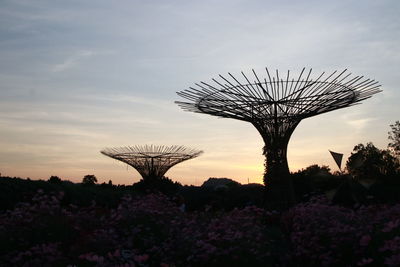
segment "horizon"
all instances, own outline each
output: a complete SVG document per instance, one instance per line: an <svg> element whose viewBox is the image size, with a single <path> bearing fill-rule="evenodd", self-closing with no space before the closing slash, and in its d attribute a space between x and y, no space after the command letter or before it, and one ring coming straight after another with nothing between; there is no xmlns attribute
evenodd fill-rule
<svg viewBox="0 0 400 267"><path fill-rule="evenodd" d="M344 154L343 165L356 144L371 142L380 149L387 149L389 125L399 120L398 105L400 97L398 72L400 68L400 1L364 1L362 6L356 1L340 1L321 3L317 1L282 2L208 1L197 3L180 1L162 2L123 1L113 4L106 1L64 3L49 1L37 3L22 1L5 1L0 8L0 140L0 174L4 176L47 180L52 175L79 183L86 174L94 174L100 183L112 180L114 184L131 184L140 180L139 172L99 153L107 147L154 144L159 145L180 145L205 151L203 155L172 167L165 176L184 185L200 185L210 177L226 177L241 183L262 183L264 168L263 141L256 129L249 123L182 111L174 102L181 99L176 93L202 81L207 82L221 74L259 71L266 67L283 73L289 70L295 74L304 67L313 69L314 74L346 69L355 76L360 75L379 82L383 91L353 107L337 110L303 120L293 133L288 146L288 159L290 171L294 172L314 164L329 166L333 172L338 169L328 150Z"/></svg>

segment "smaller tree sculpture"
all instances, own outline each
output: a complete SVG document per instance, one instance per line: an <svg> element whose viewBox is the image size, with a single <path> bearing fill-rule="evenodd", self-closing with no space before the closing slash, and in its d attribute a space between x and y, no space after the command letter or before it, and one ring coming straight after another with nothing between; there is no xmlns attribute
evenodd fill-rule
<svg viewBox="0 0 400 267"><path fill-rule="evenodd" d="M188 148L181 146L167 146L146 145L142 146L133 146L113 148L106 148L100 152L105 155L128 164L137 170L145 181L150 181L152 180L161 179L168 170L173 166L179 163L196 157L203 153L203 151Z"/></svg>

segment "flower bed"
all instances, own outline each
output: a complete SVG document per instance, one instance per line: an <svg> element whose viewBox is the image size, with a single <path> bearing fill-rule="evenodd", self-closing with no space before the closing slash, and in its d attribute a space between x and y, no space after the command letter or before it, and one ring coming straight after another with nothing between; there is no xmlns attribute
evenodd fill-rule
<svg viewBox="0 0 400 267"><path fill-rule="evenodd" d="M394 205L359 207L351 209L332 205L325 199L319 198L298 205L281 215L251 206L230 211L206 211L184 212L166 196L161 194L151 194L135 197L127 195L121 199L117 208L110 208L93 204L86 206L62 205L63 192L46 194L40 190L30 202L19 203L14 209L0 213L0 266L7 266L151 266L224 266L312 266L400 266L400 205Z"/></svg>

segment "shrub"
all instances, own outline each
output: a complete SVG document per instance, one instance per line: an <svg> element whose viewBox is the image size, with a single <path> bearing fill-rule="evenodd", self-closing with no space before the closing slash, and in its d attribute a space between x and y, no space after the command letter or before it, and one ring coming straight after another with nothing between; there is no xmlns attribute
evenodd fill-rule
<svg viewBox="0 0 400 267"><path fill-rule="evenodd" d="M97 183L97 179L95 175L85 175L82 180L82 184L87 185L95 185L93 184Z"/></svg>
<svg viewBox="0 0 400 267"><path fill-rule="evenodd" d="M399 236L400 232L400 204L394 205L373 205L354 209L331 205L326 199L318 198L309 202L298 205L284 215L283 220L289 235L293 251L293 261L302 266L362 266L366 265L373 266L399 266L400 240Z"/></svg>

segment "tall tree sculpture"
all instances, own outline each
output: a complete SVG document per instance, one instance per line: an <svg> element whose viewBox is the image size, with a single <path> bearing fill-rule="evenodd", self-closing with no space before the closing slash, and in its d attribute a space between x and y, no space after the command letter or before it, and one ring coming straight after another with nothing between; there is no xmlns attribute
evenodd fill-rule
<svg viewBox="0 0 400 267"><path fill-rule="evenodd" d="M351 106L380 92L378 82L358 76L353 77L345 70L341 72L336 71L328 75L324 73L314 78L311 77L312 68L308 72L304 68L297 78L291 78L289 70L282 78L277 70L273 77L267 68L265 78L260 78L253 69L252 72L254 77L250 78L241 71L242 77L241 81L228 72L229 78L219 75L220 79L212 79L213 83L199 82L196 86L176 93L189 102L175 101L184 110L227 118L232 118L252 123L261 135L265 143L263 153L266 157L265 166L264 182L268 191L273 195L280 198L289 205L294 201L293 189L291 184L287 159L287 148L290 137L299 123L303 119L334 110Z"/></svg>
<svg viewBox="0 0 400 267"><path fill-rule="evenodd" d="M105 155L128 164L137 170L145 181L151 181L163 177L166 172L173 166L186 160L192 159L203 153L203 151L188 148L181 146L167 146L146 145L142 146L133 146L113 148L106 148L100 152Z"/></svg>

